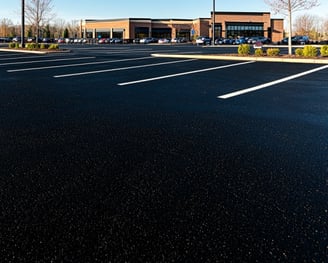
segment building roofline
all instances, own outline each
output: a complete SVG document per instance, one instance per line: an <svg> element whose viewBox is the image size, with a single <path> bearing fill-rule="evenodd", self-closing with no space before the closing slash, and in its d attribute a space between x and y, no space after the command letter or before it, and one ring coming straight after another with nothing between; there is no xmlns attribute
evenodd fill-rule
<svg viewBox="0 0 328 263"><path fill-rule="evenodd" d="M134 20L153 20L150 18L115 18L113 19L84 19L84 21L89 22L106 22L119 21Z"/></svg>
<svg viewBox="0 0 328 263"><path fill-rule="evenodd" d="M238 15L242 14L246 15L247 14L255 15L256 13L257 15L259 14L263 15L261 14L270 14L270 12L246 12L230 11L215 11L215 14L240 14ZM213 11L210 13L213 14Z"/></svg>

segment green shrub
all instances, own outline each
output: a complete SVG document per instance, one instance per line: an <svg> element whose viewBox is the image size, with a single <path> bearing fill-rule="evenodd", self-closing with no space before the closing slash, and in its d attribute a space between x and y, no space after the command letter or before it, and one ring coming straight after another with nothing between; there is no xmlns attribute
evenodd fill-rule
<svg viewBox="0 0 328 263"><path fill-rule="evenodd" d="M20 46L20 44L19 43L15 43L15 48L19 48Z"/></svg>
<svg viewBox="0 0 328 263"><path fill-rule="evenodd" d="M15 48L16 46L16 44L12 42L10 43L9 43L8 47L11 48Z"/></svg>
<svg viewBox="0 0 328 263"><path fill-rule="evenodd" d="M296 56L303 56L303 49L301 48L297 48L295 51Z"/></svg>
<svg viewBox="0 0 328 263"><path fill-rule="evenodd" d="M255 48L255 55L258 56L263 56L263 50L261 48L257 48L256 50Z"/></svg>
<svg viewBox="0 0 328 263"><path fill-rule="evenodd" d="M26 49L31 49L29 50L38 49L39 48L39 44L35 43L28 43L25 45Z"/></svg>
<svg viewBox="0 0 328 263"><path fill-rule="evenodd" d="M305 46L303 50L303 55L306 57L316 57L318 52L317 48L313 46L309 45L307 46Z"/></svg>
<svg viewBox="0 0 328 263"><path fill-rule="evenodd" d="M267 55L270 56L278 56L280 53L280 49L278 48L271 48L267 49Z"/></svg>
<svg viewBox="0 0 328 263"><path fill-rule="evenodd" d="M51 50L55 50L59 49L59 45L57 44L52 44L47 48Z"/></svg>
<svg viewBox="0 0 328 263"><path fill-rule="evenodd" d="M238 54L241 55L249 55L250 53L250 45L246 44L241 44L240 46L239 44L238 50Z"/></svg>
<svg viewBox="0 0 328 263"><path fill-rule="evenodd" d="M47 44L43 43L40 44L40 49L47 49L48 48Z"/></svg>
<svg viewBox="0 0 328 263"><path fill-rule="evenodd" d="M328 56L328 45L323 45L325 46L321 46L320 50L321 56L325 57Z"/></svg>

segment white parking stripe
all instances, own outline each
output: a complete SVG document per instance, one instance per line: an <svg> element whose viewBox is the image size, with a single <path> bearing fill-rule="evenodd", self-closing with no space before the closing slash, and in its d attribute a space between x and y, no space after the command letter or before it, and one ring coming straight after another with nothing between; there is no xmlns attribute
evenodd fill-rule
<svg viewBox="0 0 328 263"><path fill-rule="evenodd" d="M95 62L91 62L75 64L70 64L51 66L43 67L27 68L11 70L7 70L7 72L11 73L16 72L28 71L41 70L51 69L55 68L74 67L81 66L94 65L105 64L121 62L130 61L140 60L149 59L153 59L153 57L148 57L148 56L146 57L134 58L128 59L114 60Z"/></svg>
<svg viewBox="0 0 328 263"><path fill-rule="evenodd" d="M138 53L145 53L154 52L154 50L128 50L124 51L126 50L118 51L111 51L105 50L109 52L106 52L106 54L121 54ZM165 52L167 53L172 52L176 52L179 50L156 50L156 52Z"/></svg>
<svg viewBox="0 0 328 263"><path fill-rule="evenodd" d="M85 72L69 74L52 76L55 78L61 78L78 76L85 75L96 74L110 72L126 70L142 68L157 66L164 65L180 63L196 60L194 59L189 59L187 60L182 60L167 62L156 63L152 64L135 66L125 67L121 68L117 68L102 70Z"/></svg>
<svg viewBox="0 0 328 263"><path fill-rule="evenodd" d="M255 91L271 86L284 82L301 77L315 72L320 71L324 69L328 68L328 65L327 65L307 71L294 75L287 77L274 81L260 85L254 87L241 90L223 95L216 97L222 99L228 99L237 96L247 93Z"/></svg>
<svg viewBox="0 0 328 263"><path fill-rule="evenodd" d="M39 63L56 62L61 61L65 61L70 60L68 61L76 60L80 60L93 59L96 57L80 57L78 58L71 58L59 59L43 60L32 61L16 62L4 63L0 64L0 66L11 65L26 64Z"/></svg>
<svg viewBox="0 0 328 263"><path fill-rule="evenodd" d="M1 61L6 60L4 61L11 60L15 60L30 59L38 58L43 57L41 58L52 57L52 58L56 55L41 55L43 56L37 55L39 56L22 56L18 57L6 58L0 58ZM22 53L14 53L16 54L12 54L15 55L22 55ZM59 55L62 56L62 54ZM67 57L67 55L64 56Z"/></svg>
<svg viewBox="0 0 328 263"><path fill-rule="evenodd" d="M10 54L0 54L0 57L4 57L13 56L18 56L22 54L16 53L12 53Z"/></svg>
<svg viewBox="0 0 328 263"><path fill-rule="evenodd" d="M251 63L254 63L254 61L247 61L249 62L245 62L227 65L209 68L198 70L191 71L174 74L162 76L151 78L140 80L132 81L130 82L118 83L119 86L122 86L136 84L140 83L153 81L163 79L176 77L186 75L194 74L203 72L210 71L227 68L232 67L239 66Z"/></svg>

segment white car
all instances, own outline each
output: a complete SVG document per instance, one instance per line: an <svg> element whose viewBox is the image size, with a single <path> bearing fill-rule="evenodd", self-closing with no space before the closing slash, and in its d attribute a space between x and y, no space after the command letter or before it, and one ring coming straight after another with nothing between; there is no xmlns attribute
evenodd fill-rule
<svg viewBox="0 0 328 263"><path fill-rule="evenodd" d="M170 39L164 38L162 38L158 40L159 45L160 44L163 44L170 43Z"/></svg>
<svg viewBox="0 0 328 263"><path fill-rule="evenodd" d="M144 38L140 40L140 43L145 44L151 43L155 43L157 41L155 39L151 37L146 37L148 38Z"/></svg>

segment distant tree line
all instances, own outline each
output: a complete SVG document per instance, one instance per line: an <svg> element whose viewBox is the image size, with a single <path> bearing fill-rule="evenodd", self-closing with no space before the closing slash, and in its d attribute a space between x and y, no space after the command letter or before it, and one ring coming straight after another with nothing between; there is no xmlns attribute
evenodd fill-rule
<svg viewBox="0 0 328 263"><path fill-rule="evenodd" d="M81 37L80 20L73 20L69 22L61 19L57 19L52 22L49 21L49 23L44 25L37 28L30 24L25 24L25 35L28 37L35 37L37 36L41 38L69 38L67 37L77 38ZM13 37L21 35L21 25L19 24L15 25L10 19L4 18L0 20L0 37Z"/></svg>
<svg viewBox="0 0 328 263"><path fill-rule="evenodd" d="M28 37L42 38L81 37L80 21L74 20L68 22L62 19L55 19L56 16L53 12L53 0L25 0L25 35ZM0 37L13 37L21 35L21 24L16 25L9 19L5 18L0 19Z"/></svg>
<svg viewBox="0 0 328 263"><path fill-rule="evenodd" d="M309 14L305 14L297 17L294 22L293 26L295 35L306 35L310 37L310 39L315 40L324 40L328 39L328 19L324 20L318 16Z"/></svg>

